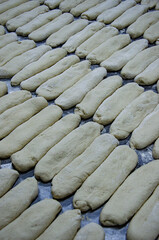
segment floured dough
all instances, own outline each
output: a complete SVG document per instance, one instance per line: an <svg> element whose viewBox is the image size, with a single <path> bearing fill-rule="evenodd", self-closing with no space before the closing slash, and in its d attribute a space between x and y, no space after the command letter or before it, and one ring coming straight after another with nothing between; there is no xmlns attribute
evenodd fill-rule
<svg viewBox="0 0 159 240"><path fill-rule="evenodd" d="M79 4L85 1L83 0L64 0L60 3L59 8L64 12L69 12L72 8L77 6Z"/></svg>
<svg viewBox="0 0 159 240"><path fill-rule="evenodd" d="M0 25L0 35L4 35L5 33L5 28L4 27Z"/></svg>
<svg viewBox="0 0 159 240"><path fill-rule="evenodd" d="M153 158L158 159L159 159L159 137L155 142L154 146L153 147L153 151L152 152Z"/></svg>
<svg viewBox="0 0 159 240"><path fill-rule="evenodd" d="M36 180L34 179L36 178L26 178L25 180L21 182L4 195L0 200L0 213L1 211L0 218L0 229L4 228L7 225L19 216L25 209L29 207L29 206L36 197L37 197L38 193L38 185Z"/></svg>
<svg viewBox="0 0 159 240"><path fill-rule="evenodd" d="M87 225L80 229L74 239L75 240L98 240L96 239L100 240L104 240L105 238L105 233L103 229L100 225L97 224L92 222L92 223L87 224Z"/></svg>
<svg viewBox="0 0 159 240"><path fill-rule="evenodd" d="M16 34L17 33L7 33L9 34L5 34L1 36L0 37L0 48L1 48L12 42L14 42L18 40L18 38Z"/></svg>
<svg viewBox="0 0 159 240"><path fill-rule="evenodd" d="M112 135L108 134L102 134L93 141L83 153L76 158L59 172L53 179L52 184L52 190L53 198L61 199L66 197L74 193L82 184L100 165L109 155L119 143L117 139L115 139Z"/></svg>
<svg viewBox="0 0 159 240"><path fill-rule="evenodd" d="M45 4L51 9L53 9L59 6L59 4L64 0L45 0Z"/></svg>
<svg viewBox="0 0 159 240"><path fill-rule="evenodd" d="M145 38L151 43L154 43L159 37L159 21L149 27L145 32L143 36Z"/></svg>
<svg viewBox="0 0 159 240"><path fill-rule="evenodd" d="M97 68L87 74L83 77L76 83L71 87L65 91L55 100L55 104L59 105L62 109L68 109L72 107L81 102L81 101L88 92L100 83L105 76L106 76L107 72L104 68L100 67L101 68Z"/></svg>
<svg viewBox="0 0 159 240"><path fill-rule="evenodd" d="M123 145L116 148L96 170L90 175L79 189L75 194L73 199L73 203L74 207L79 209L82 211L88 211L89 209L93 210L99 207L108 200L111 196L122 183L135 167L138 161L138 157L134 150L130 149L127 145Z"/></svg>
<svg viewBox="0 0 159 240"><path fill-rule="evenodd" d="M105 226L109 226L122 225L126 223L139 209L149 197L152 193L159 183L159 161L156 160L142 166L133 172L124 182L117 190L104 207L100 215L100 219L101 223Z"/></svg>
<svg viewBox="0 0 159 240"><path fill-rule="evenodd" d="M0 232L0 239L3 240L9 239L12 240L22 239L26 240L35 239L40 235L47 229L61 209L61 204L55 200L51 199L45 199L33 205L22 213L19 217L12 222L1 231Z"/></svg>
<svg viewBox="0 0 159 240"><path fill-rule="evenodd" d="M74 130L65 137L58 143L46 153L46 154L35 167L35 176L45 182L47 182L51 180L55 175L84 151L93 141L96 137L100 135L100 131L102 130L102 126L96 123L90 122L85 124ZM81 140L85 138L85 141Z"/></svg>
<svg viewBox="0 0 159 240"><path fill-rule="evenodd" d="M79 125L80 121L80 117L78 115L72 114L68 114L68 115L64 117L48 128L36 137L31 141L21 150L15 153L11 156L11 160L15 168L22 172L27 171L31 168L35 166L40 159L54 146ZM41 146L39 150L39 145Z"/></svg>
<svg viewBox="0 0 159 240"><path fill-rule="evenodd" d="M0 13L2 13L6 11L19 5L25 2L27 2L27 0L10 0L8 1L3 3L3 1L0 5Z"/></svg>
<svg viewBox="0 0 159 240"><path fill-rule="evenodd" d="M109 97L105 100L103 102L99 107L95 113L93 120L101 124L105 125L111 123L119 114L124 108L142 93L144 92L144 88L138 86L138 84L134 83L129 83L118 89Z"/></svg>
<svg viewBox="0 0 159 240"><path fill-rule="evenodd" d="M157 5L158 0L141 0L141 4L147 4L150 9L155 7L156 3Z"/></svg>
<svg viewBox="0 0 159 240"><path fill-rule="evenodd" d="M0 169L0 198L7 192L8 192L15 182L19 176L19 173L16 171L12 169L4 168L5 169Z"/></svg>
<svg viewBox="0 0 159 240"><path fill-rule="evenodd" d="M90 117L95 113L97 109L104 100L115 92L122 84L122 78L119 76L115 75L107 78L100 82L97 86L87 93L83 99L80 103L76 105L75 112L75 113L79 114L82 118L86 119Z"/></svg>
<svg viewBox="0 0 159 240"><path fill-rule="evenodd" d="M8 91L8 88L6 83L4 82L0 82L0 97L4 96Z"/></svg>

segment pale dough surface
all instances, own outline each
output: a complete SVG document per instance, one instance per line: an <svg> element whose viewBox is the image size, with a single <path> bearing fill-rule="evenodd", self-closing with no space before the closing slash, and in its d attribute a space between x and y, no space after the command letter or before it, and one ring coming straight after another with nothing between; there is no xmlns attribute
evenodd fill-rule
<svg viewBox="0 0 159 240"><path fill-rule="evenodd" d="M8 88L6 83L5 82L1 82L0 80L0 97L4 96L8 91Z"/></svg>
<svg viewBox="0 0 159 240"><path fill-rule="evenodd" d="M45 4L51 9L53 9L59 6L59 4L64 0L45 0Z"/></svg>
<svg viewBox="0 0 159 240"><path fill-rule="evenodd" d="M152 240L156 239L159 234L159 186L158 186L150 197L139 210L132 219L129 224L127 234L127 239L130 240L138 239L143 240Z"/></svg>
<svg viewBox="0 0 159 240"><path fill-rule="evenodd" d="M66 197L74 193L82 184L100 165L109 155L119 143L117 139L115 139L112 135L108 134L102 134L93 141L83 153L76 158L59 172L53 179L52 184L52 193L54 198L61 199Z"/></svg>
<svg viewBox="0 0 159 240"><path fill-rule="evenodd" d="M102 102L111 95L120 87L122 86L122 78L119 76L115 75L107 78L100 82L97 86L87 93L83 99L80 103L76 105L75 112L75 113L79 114L82 118L86 119L92 116L96 111Z"/></svg>
<svg viewBox="0 0 159 240"><path fill-rule="evenodd" d="M156 3L157 5L158 0L141 0L141 4L147 4L150 9L154 7L155 7Z"/></svg>
<svg viewBox="0 0 159 240"><path fill-rule="evenodd" d="M64 117L48 128L36 137L31 141L21 150L17 152L11 156L11 160L15 168L22 172L27 171L36 165L39 160L54 146L79 125L80 121L80 117L78 115L72 114L68 114L68 115ZM39 150L39 145L41 146Z"/></svg>
<svg viewBox="0 0 159 240"><path fill-rule="evenodd" d="M159 37L159 21L149 27L145 32L143 36L145 38L151 43L154 43Z"/></svg>
<svg viewBox="0 0 159 240"><path fill-rule="evenodd" d="M87 225L80 229L74 239L75 240L98 240L96 239L100 240L104 240L105 238L105 233L103 229L100 225L97 224L92 222L92 223L87 224Z"/></svg>
<svg viewBox="0 0 159 240"><path fill-rule="evenodd" d="M19 176L19 174L16 170L5 168L4 169L0 169L0 198L6 193L8 192L15 182Z"/></svg>
<svg viewBox="0 0 159 240"><path fill-rule="evenodd" d="M29 207L29 206L36 197L37 197L38 193L38 185L36 180L34 179L36 178L26 178L25 180L21 182L4 195L0 200L0 213L1 211L0 218L0 229L4 228L7 225L19 216L25 209Z"/></svg>
<svg viewBox="0 0 159 240"><path fill-rule="evenodd" d="M93 141L96 137L100 135L100 131L102 130L102 126L96 123L90 122L79 127L71 132L58 143L47 152L45 156L41 159L39 163L36 165L34 173L37 178L43 180L41 181L47 182L51 180L55 175L84 151ZM81 140L85 138L85 141Z"/></svg>
<svg viewBox="0 0 159 240"><path fill-rule="evenodd" d="M17 33L7 33L9 34L5 34L1 36L0 37L0 48L1 48L12 42L14 42L18 40L18 38L16 34Z"/></svg>
<svg viewBox="0 0 159 240"><path fill-rule="evenodd" d="M107 75L107 70L106 72L105 68L100 67L95 69L84 76L76 83L65 91L55 100L55 104L59 105L62 109L68 109L72 107L81 102L81 101L87 93L101 82L103 78Z"/></svg>
<svg viewBox="0 0 159 240"><path fill-rule="evenodd" d="M79 4L85 1L83 0L64 0L60 3L59 8L64 12L69 12L72 8L77 6Z"/></svg>
<svg viewBox="0 0 159 240"><path fill-rule="evenodd" d="M4 27L0 25L0 35L4 35L5 33L5 28Z"/></svg>
<svg viewBox="0 0 159 240"><path fill-rule="evenodd" d="M157 90L159 94L159 81L158 79L157 86Z"/></svg>
<svg viewBox="0 0 159 240"><path fill-rule="evenodd" d="M155 141L155 145L154 143L152 154L155 159L159 159L159 138Z"/></svg>
<svg viewBox="0 0 159 240"><path fill-rule="evenodd" d="M80 227L81 219L81 214L80 210L69 210L65 212L57 217L55 221L45 230L37 240L73 240L76 234Z"/></svg>
<svg viewBox="0 0 159 240"><path fill-rule="evenodd" d="M104 100L95 113L93 120L101 124L105 125L111 123L120 113L124 108L142 93L144 92L144 88L138 86L138 84L134 83L129 83L116 90L111 96Z"/></svg>
<svg viewBox="0 0 159 240"><path fill-rule="evenodd" d="M5 1L0 4L0 14L6 11L19 5L25 2L27 2L27 0L10 0L6 2Z"/></svg>
<svg viewBox="0 0 159 240"><path fill-rule="evenodd" d="M101 223L105 226L109 226L122 225L126 223L139 209L149 197L152 193L159 183L159 161L156 160L142 166L133 172L124 182L117 190L104 207L100 215L100 219Z"/></svg>

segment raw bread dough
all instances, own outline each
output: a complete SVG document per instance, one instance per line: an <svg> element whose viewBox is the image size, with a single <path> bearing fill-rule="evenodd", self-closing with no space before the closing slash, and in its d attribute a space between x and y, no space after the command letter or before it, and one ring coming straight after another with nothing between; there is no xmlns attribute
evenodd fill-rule
<svg viewBox="0 0 159 240"><path fill-rule="evenodd" d="M81 17L84 18L91 20L93 20L97 18L98 16L99 15L106 10L116 6L121 2L120 0L116 0L112 1L113 0L108 0L106 1L105 1L101 3L100 3L84 12L85 13L82 13Z"/></svg>
<svg viewBox="0 0 159 240"><path fill-rule="evenodd" d="M148 8L148 6L146 5L136 5L132 7L127 10L120 16L111 23L111 25L119 29L122 29L128 26L137 20L139 16L140 16L144 13L147 12Z"/></svg>
<svg viewBox="0 0 159 240"><path fill-rule="evenodd" d="M100 82L97 86L87 93L83 99L80 103L76 105L75 112L75 113L79 114L82 118L86 119L93 116L97 109L104 100L115 92L122 84L122 78L119 76L115 75L107 78Z"/></svg>
<svg viewBox="0 0 159 240"><path fill-rule="evenodd" d="M157 90L159 94L159 81L158 79L157 86Z"/></svg>
<svg viewBox="0 0 159 240"><path fill-rule="evenodd" d="M29 22L39 15L40 14L44 13L48 11L49 11L48 7L44 5L40 6L39 6L31 10L32 11L25 12L19 15L14 18L13 18L8 21L7 20L6 26L9 31L14 31L19 27L20 27Z"/></svg>
<svg viewBox="0 0 159 240"><path fill-rule="evenodd" d="M0 139L4 138L5 137L17 127L22 124L28 120L44 108L46 107L46 101L41 97L37 98L33 98L28 100L23 103L13 107L7 110L3 113L0 116Z"/></svg>
<svg viewBox="0 0 159 240"><path fill-rule="evenodd" d="M5 25L7 22L9 20L27 11L34 9L34 8L39 6L40 4L38 0L34 0L32 1L26 2L8 10L0 14L0 24Z"/></svg>
<svg viewBox="0 0 159 240"><path fill-rule="evenodd" d="M12 92L0 98L0 114L1 114L8 109L10 109L10 108L22 103L27 100L31 98L32 96L30 92L23 90L18 91Z"/></svg>
<svg viewBox="0 0 159 240"><path fill-rule="evenodd" d="M159 137L155 142L154 146L153 147L153 151L152 152L153 158L158 159L159 159Z"/></svg>
<svg viewBox="0 0 159 240"><path fill-rule="evenodd" d="M17 152L11 156L11 160L16 169L17 169L22 172L28 171L30 169L35 166L40 159L54 146L73 130L78 126L80 122L80 118L78 115L72 114L68 114L68 115L64 117L48 128L36 137L25 146L22 150ZM39 145L41 146L39 150Z"/></svg>
<svg viewBox="0 0 159 240"><path fill-rule="evenodd" d="M37 182L35 178L26 178L26 179L13 188L2 197L0 199L0 213L1 211L0 218L0 229L4 228L7 225L19 216L25 209L29 207L29 206L36 197L37 197L38 193L38 186Z"/></svg>
<svg viewBox="0 0 159 240"><path fill-rule="evenodd" d="M35 137L39 134L58 120L61 115L61 109L58 107L54 105L49 105L49 106L45 108L37 114L24 123L19 126L8 135L7 137L0 141L0 157L3 158L7 158L13 154L14 153L20 150L29 142Z"/></svg>
<svg viewBox="0 0 159 240"><path fill-rule="evenodd" d="M150 9L155 7L156 3L157 5L158 0L142 0L141 3L142 4L147 4Z"/></svg>
<svg viewBox="0 0 159 240"><path fill-rule="evenodd" d="M124 66L121 72L122 77L124 77L126 79L132 79L138 75L140 73L149 65L158 58L159 58L159 46L152 46L154 47L150 47L144 50L139 53L131 60Z"/></svg>
<svg viewBox="0 0 159 240"><path fill-rule="evenodd" d="M96 123L90 122L85 124L74 130L65 137L58 143L47 152L45 156L41 159L39 163L36 165L34 173L37 178L42 180L42 181L46 182L50 181L53 177L67 165L83 152L84 152L87 147L91 144L96 137L100 135L100 131L102 130L102 126Z"/></svg>
<svg viewBox="0 0 159 240"><path fill-rule="evenodd" d="M44 25L51 21L63 13L60 10L56 9L55 10L47 12L43 14L41 14L28 23L18 28L17 29L16 31L18 35L26 36L30 34L32 32Z"/></svg>
<svg viewBox="0 0 159 240"><path fill-rule="evenodd" d="M149 27L145 32L143 36L145 38L151 43L154 43L159 37L159 21Z"/></svg>
<svg viewBox="0 0 159 240"><path fill-rule="evenodd" d="M81 214L80 210L69 210L65 212L57 217L55 221L43 232L37 240L73 240L76 234L80 227L81 219Z"/></svg>
<svg viewBox="0 0 159 240"><path fill-rule="evenodd" d="M107 72L104 68L100 67L101 68L97 68L87 74L83 77L76 83L71 87L65 91L55 100L55 104L59 105L63 109L68 109L72 107L81 102L81 101L88 92L100 83L105 76L106 76Z"/></svg>
<svg viewBox="0 0 159 240"><path fill-rule="evenodd" d="M87 225L80 229L74 239L75 240L98 240L96 239L100 240L104 240L105 238L105 233L103 229L100 225L97 224L92 222L92 223L87 224Z"/></svg>
<svg viewBox="0 0 159 240"><path fill-rule="evenodd" d="M77 33L68 39L67 41L62 47L68 51L70 54L70 52L74 52L79 45L80 45L94 34L105 26L104 25L103 23L96 22L92 22L94 23L91 23L87 26L81 31Z"/></svg>
<svg viewBox="0 0 159 240"><path fill-rule="evenodd" d="M65 13L61 15L60 15L50 22L42 26L28 35L29 38L34 40L35 41L42 41L44 40L52 34L56 32L60 29L67 24L71 23L73 20L73 15L69 13Z"/></svg>
<svg viewBox="0 0 159 240"><path fill-rule="evenodd" d="M100 165L109 155L119 143L117 139L115 139L112 135L108 134L102 134L93 141L83 153L76 158L59 172L53 179L52 184L52 190L53 198L61 199L66 197L74 193L82 184Z"/></svg>
<svg viewBox="0 0 159 240"><path fill-rule="evenodd" d="M111 196L122 183L135 167L138 161L138 157L134 150L130 149L127 145L123 145L116 148L96 170L90 175L79 189L75 194L73 199L73 203L74 207L79 209L83 211L93 210L99 207L108 200Z"/></svg>
<svg viewBox="0 0 159 240"><path fill-rule="evenodd" d="M17 33L7 33L9 34L5 34L1 36L0 37L0 48L1 48L12 42L14 42L18 40L18 38L16 34Z"/></svg>
<svg viewBox="0 0 159 240"><path fill-rule="evenodd" d="M158 10L159 10L159 1L156 5L155 9ZM158 237L158 239L159 239L159 238Z"/></svg>
<svg viewBox="0 0 159 240"><path fill-rule="evenodd" d="M27 2L27 0L9 0L5 2L3 4L3 1L0 5L0 14L6 11L19 5L23 3Z"/></svg>
<svg viewBox="0 0 159 240"><path fill-rule="evenodd" d="M129 0L122 2L118 5L117 6L110 9L106 10L98 16L97 21L104 22L106 24L108 24L112 22L113 21L122 14L128 9L134 6L135 4L136 6L136 2L133 0Z"/></svg>
<svg viewBox="0 0 159 240"><path fill-rule="evenodd" d="M19 72L11 79L11 85L14 86L18 85L23 81L33 76L38 73L43 71L46 69L47 69L52 66L64 57L65 57L67 53L64 49L60 48L56 48L58 49L54 49L47 52L43 55L36 61L30 64L25 67Z"/></svg>
<svg viewBox="0 0 159 240"><path fill-rule="evenodd" d="M75 64L61 74L55 77L50 79L43 84L36 90L36 94L37 94L44 97L48 100L50 100L54 99L64 92L66 90L71 87L83 77L91 71L90 68L90 62L86 60Z"/></svg>
<svg viewBox="0 0 159 240"><path fill-rule="evenodd" d="M159 183L159 161L154 161L150 162L147 164L142 166L133 172L124 182L117 190L104 207L100 215L100 219L101 223L105 226L109 226L122 225L126 223L139 209L152 193Z"/></svg>
<svg viewBox="0 0 159 240"><path fill-rule="evenodd" d="M71 55L64 58L51 67L29 78L21 83L21 85L22 89L26 89L30 91L34 91L42 84L51 78L52 78L60 74L70 67L74 64L75 64L81 61L80 60L77 56Z"/></svg>
<svg viewBox="0 0 159 240"><path fill-rule="evenodd" d="M8 91L8 88L6 83L5 82L1 82L0 80L0 97L4 96Z"/></svg>
<svg viewBox="0 0 159 240"><path fill-rule="evenodd" d="M31 240L36 239L40 235L47 229L61 209L61 204L55 200L51 199L45 199L33 205L26 210L16 219L3 229L0 232L0 239L3 240L9 239L12 240L22 239L25 240Z"/></svg>
<svg viewBox="0 0 159 240"><path fill-rule="evenodd" d="M60 3L59 8L64 12L69 12L72 8L77 6L79 4L85 1L83 0L64 0Z"/></svg>
<svg viewBox="0 0 159 240"><path fill-rule="evenodd" d="M59 6L59 4L64 0L45 0L45 5L46 5L51 9L53 9Z"/></svg>
<svg viewBox="0 0 159 240"><path fill-rule="evenodd" d="M47 39L46 44L50 45L52 47L56 47L61 44L65 43L71 36L77 33L87 26L88 25L88 21L83 19L79 19L75 21L74 21L71 23L67 25L66 25L60 29L56 32L54 33Z"/></svg>
<svg viewBox="0 0 159 240"><path fill-rule="evenodd" d="M142 35L143 35L147 28L149 28L152 24L156 23L159 19L159 11L152 11L154 12L149 12L144 14L138 18L135 22L128 27L127 32L132 38L136 38L141 36Z"/></svg>
<svg viewBox="0 0 159 240"><path fill-rule="evenodd" d="M143 240L154 240L159 234L159 186L158 186L150 197L143 205L135 215L130 222L128 228L127 235L127 239L130 240L138 239Z"/></svg>
<svg viewBox="0 0 159 240"><path fill-rule="evenodd" d="M101 44L103 43L112 37L118 34L118 30L116 28L108 26L109 27L105 27L98 31L92 36L89 38L78 47L77 48L75 54L82 58L86 57L89 53Z"/></svg>
<svg viewBox="0 0 159 240"><path fill-rule="evenodd" d="M101 124L106 125L112 122L127 105L129 104L142 93L144 92L144 88L138 86L138 84L134 83L129 83L118 89L109 97L105 100L103 102L99 107L95 113L93 120Z"/></svg>
<svg viewBox="0 0 159 240"><path fill-rule="evenodd" d="M129 61L133 58L140 52L147 47L148 47L148 41L144 39L140 39L140 40L135 41L131 43L127 46L120 50L119 50L111 55L111 56L100 64L101 66L106 68L109 71L118 71Z"/></svg>
<svg viewBox="0 0 159 240"><path fill-rule="evenodd" d="M0 198L7 192L8 192L15 182L19 176L19 173L16 171L12 169L4 168L5 169L0 169Z"/></svg>
<svg viewBox="0 0 159 240"><path fill-rule="evenodd" d="M27 65L37 60L45 53L50 50L50 47L45 45L40 45L42 46L36 47L34 48L25 52L20 55L13 58L11 60L1 67L0 68L0 78L9 78L13 76L18 72L24 68Z"/></svg>
<svg viewBox="0 0 159 240"><path fill-rule="evenodd" d="M159 95L154 92L150 90L143 93L129 104L117 117L112 124L110 128L110 133L112 134L119 139L125 139L134 129L138 127L145 117L152 112L159 102Z"/></svg>
<svg viewBox="0 0 159 240"><path fill-rule="evenodd" d="M158 59L151 63L145 70L135 77L135 82L136 82L141 85L150 85L156 83L159 78L159 57Z"/></svg>
<svg viewBox="0 0 159 240"><path fill-rule="evenodd" d="M25 52L36 47L36 45L34 41L30 40L25 40L23 41L19 41L13 42L9 44L8 44L2 48L0 50L0 66L2 66L12 59L13 58L24 53Z"/></svg>
<svg viewBox="0 0 159 240"><path fill-rule="evenodd" d="M113 37L109 39L105 42L101 44L96 48L92 51L90 52L86 58L86 59L90 60L92 64L98 64L100 63L111 56L113 53L120 49L121 49L127 45L131 42L130 36L127 34L120 34L118 35Z"/></svg>
<svg viewBox="0 0 159 240"><path fill-rule="evenodd" d="M4 27L0 25L0 35L4 35L5 33L5 28Z"/></svg>

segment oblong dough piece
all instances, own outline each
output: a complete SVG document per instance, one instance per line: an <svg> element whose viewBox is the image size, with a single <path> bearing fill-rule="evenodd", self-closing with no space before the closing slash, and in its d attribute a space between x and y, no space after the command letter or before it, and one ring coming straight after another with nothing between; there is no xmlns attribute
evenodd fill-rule
<svg viewBox="0 0 159 240"><path fill-rule="evenodd" d="M147 4L150 9L155 7L156 3L157 5L158 0L141 0L141 4Z"/></svg>
<svg viewBox="0 0 159 240"><path fill-rule="evenodd" d="M27 91L23 90L18 91L12 92L0 98L0 114L1 114L8 109L9 109L15 106L24 102L32 97L31 93Z"/></svg>
<svg viewBox="0 0 159 240"><path fill-rule="evenodd" d="M19 15L14 18L13 18L8 21L7 20L6 26L9 31L15 31L18 27L22 26L27 23L34 19L36 17L40 14L44 13L50 10L48 8L46 5L41 5L43 6L39 6L31 10L32 11L25 12Z"/></svg>
<svg viewBox="0 0 159 240"><path fill-rule="evenodd" d="M119 29L122 29L128 26L134 22L136 21L136 19L144 13L147 12L148 8L148 6L146 5L136 5L132 7L127 10L120 16L111 23L111 25Z"/></svg>
<svg viewBox="0 0 159 240"><path fill-rule="evenodd" d="M8 88L6 83L4 82L0 82L0 97L4 96L8 91Z"/></svg>
<svg viewBox="0 0 159 240"><path fill-rule="evenodd" d="M157 22L159 19L159 11L152 11L154 12L149 12L144 14L138 18L135 22L128 27L127 32L132 38L136 38L144 34L144 33L147 29L148 28L153 24Z"/></svg>
<svg viewBox="0 0 159 240"><path fill-rule="evenodd" d="M100 222L105 226L109 226L122 225L126 223L139 209L149 197L152 193L159 183L159 161L156 160L142 166L133 172L124 182L117 190L104 207L100 215Z"/></svg>
<svg viewBox="0 0 159 240"><path fill-rule="evenodd" d="M23 103L13 107L7 110L3 113L0 116L0 139L4 138L5 137L17 127L28 120L40 111L47 106L47 104L45 100L41 97L37 98L32 98L28 100Z"/></svg>
<svg viewBox="0 0 159 240"><path fill-rule="evenodd" d="M139 126L139 125L147 115L151 113L157 105L159 101L159 95L152 91L147 91L143 93L128 105L117 117L112 124L110 128L110 133L112 134L119 139L123 139L127 137L133 130Z"/></svg>
<svg viewBox="0 0 159 240"><path fill-rule="evenodd" d="M25 52L24 53L20 55L15 57L8 62L0 68L0 78L7 78L11 77L21 70L27 65L37 60L45 53L50 50L50 47L45 45L40 45L42 46L37 47Z"/></svg>
<svg viewBox="0 0 159 240"><path fill-rule="evenodd" d="M122 14L128 9L134 6L135 4L136 6L136 2L133 0L128 0L123 2L122 2L118 5L116 7L112 7L111 9L106 10L98 16L97 21L104 22L106 24L108 24L112 22L118 17Z"/></svg>
<svg viewBox="0 0 159 240"><path fill-rule="evenodd" d="M130 240L138 239L143 240L154 240L159 234L159 186L158 186L150 197L143 205L135 215L130 222L128 228L127 235L127 239Z"/></svg>
<svg viewBox="0 0 159 240"><path fill-rule="evenodd" d="M80 239L89 240L104 240L105 238L105 233L103 229L100 225L97 224L92 222L92 223L87 224L87 225L80 229L74 239L75 240L82 240Z"/></svg>
<svg viewBox="0 0 159 240"><path fill-rule="evenodd" d="M88 21L83 19L79 19L75 21L74 21L71 23L63 27L56 32L54 33L47 39L46 44L50 45L52 47L56 47L61 44L65 43L71 36L77 33L87 26L88 25Z"/></svg>
<svg viewBox="0 0 159 240"><path fill-rule="evenodd" d="M86 57L89 53L101 44L106 41L110 38L118 34L118 30L116 28L108 26L109 27L105 27L98 31L92 36L85 41L78 47L77 48L75 54L80 57L82 58Z"/></svg>
<svg viewBox="0 0 159 240"><path fill-rule="evenodd" d="M73 20L73 15L69 13L65 13L61 15L60 15L50 22L42 26L28 35L29 38L35 41L42 41L44 40L52 34L56 32L60 29L67 24L71 23Z"/></svg>
<svg viewBox="0 0 159 240"><path fill-rule="evenodd" d="M26 210L16 219L7 226L1 231L0 232L0 239L3 240L8 239L13 240L18 239L22 239L26 240L35 239L40 235L47 229L61 209L61 204L55 200L51 199L45 199L33 205Z"/></svg>
<svg viewBox="0 0 159 240"><path fill-rule="evenodd" d="M4 27L0 25L0 35L4 35L5 33L5 28Z"/></svg>
<svg viewBox="0 0 159 240"><path fill-rule="evenodd" d="M44 25L51 21L63 13L60 10L56 9L52 11L51 11L41 14L28 23L16 29L16 33L19 35L26 36L30 34L32 32Z"/></svg>
<svg viewBox="0 0 159 240"><path fill-rule="evenodd" d="M3 1L0 5L0 14L6 11L19 5L25 2L27 2L27 0L10 0L8 1L3 3Z"/></svg>
<svg viewBox="0 0 159 240"><path fill-rule="evenodd" d="M106 0L108 1L105 1L101 3L100 3L84 12L81 15L81 17L84 18L91 20L93 20L97 18L98 16L99 15L106 10L116 6L117 5L122 1L119 0L110 1L112 0Z"/></svg>
<svg viewBox="0 0 159 240"><path fill-rule="evenodd" d="M0 48L1 48L12 42L14 42L18 40L17 34L15 33L7 33L9 34L5 34L1 36L0 37Z"/></svg>
<svg viewBox="0 0 159 240"><path fill-rule="evenodd" d="M12 59L13 58L21 54L22 54L27 51L36 47L36 45L34 41L30 40L26 40L22 41L19 41L13 42L9 44L8 44L2 48L0 50L0 66L2 66ZM14 52L13 50L14 48Z"/></svg>
<svg viewBox="0 0 159 240"><path fill-rule="evenodd" d="M111 56L100 64L100 66L104 67L109 71L119 71L122 67L126 65L126 63L132 59L134 57L140 52L147 47L148 47L148 41L144 39L140 39L140 40L135 41L131 43L127 46L120 50L119 50L111 55Z"/></svg>
<svg viewBox="0 0 159 240"><path fill-rule="evenodd" d="M64 117L48 128L32 140L21 150L15 153L11 156L11 160L15 168L22 172L28 171L30 169L35 166L40 159L54 146L79 125L80 121L80 117L78 115L74 114L68 114L68 115ZM39 145L41 146L39 150Z"/></svg>
<svg viewBox="0 0 159 240"><path fill-rule="evenodd" d="M7 225L15 219L27 208L28 208L32 201L37 197L38 193L38 186L37 182L35 178L28 178L26 179L13 188L0 199L0 212L1 210L0 218L0 229L4 228Z"/></svg>
<svg viewBox="0 0 159 240"><path fill-rule="evenodd" d="M153 112L146 116L144 119L137 128L133 131L130 141L130 145L132 148L141 149L145 148L146 147L155 141L159 136L159 120L158 122L159 116L159 105L157 105Z"/></svg>
<svg viewBox="0 0 159 240"><path fill-rule="evenodd" d="M81 214L80 210L69 210L65 212L57 217L56 219L37 239L38 240L44 240L42 239L53 240L73 240L76 234L80 227L81 219Z"/></svg>
<svg viewBox="0 0 159 240"><path fill-rule="evenodd" d="M90 62L86 60L75 64L61 74L55 77L50 79L43 84L36 90L36 94L37 94L44 97L48 100L50 100L54 99L64 92L66 90L71 87L83 77L91 71L90 66Z"/></svg>
<svg viewBox="0 0 159 240"><path fill-rule="evenodd" d="M149 27L145 32L143 36L145 38L151 43L154 43L159 37L159 21Z"/></svg>
<svg viewBox="0 0 159 240"><path fill-rule="evenodd" d="M5 168L4 169L0 169L0 198L7 192L8 192L15 182L19 176L19 174L16 170Z"/></svg>
<svg viewBox="0 0 159 240"><path fill-rule="evenodd" d="M108 200L111 196L122 183L135 167L138 161L138 157L134 150L125 145L123 145L116 148L96 170L90 175L79 189L75 194L73 199L73 203L74 207L79 209L84 212L89 210L89 209L93 210L99 207ZM112 180L113 177L113 182Z"/></svg>
<svg viewBox="0 0 159 240"><path fill-rule="evenodd" d="M106 125L112 122L126 106L130 103L142 93L144 92L144 88L138 86L138 84L134 83L129 83L118 89L109 97L103 101L103 102L99 107L95 113L94 118L93 116L93 121L95 121L101 124Z"/></svg>
<svg viewBox="0 0 159 240"><path fill-rule="evenodd" d="M130 36L127 34L121 34L116 36L115 36L109 39L105 42L101 44L96 48L92 51L90 52L86 58L87 59L93 64L99 64L103 61L108 58L115 52L120 49L121 49L127 45L131 42Z"/></svg>
<svg viewBox="0 0 159 240"><path fill-rule="evenodd" d="M96 137L100 135L100 131L102 130L102 126L98 124L92 123L94 122L90 122L85 124L74 130L65 137L58 143L46 153L46 154L35 167L35 171L34 173L37 178L43 180L41 181L47 182L51 180L58 172L72 161L84 151L93 141ZM81 139L85 139L85 141L81 141Z"/></svg>
<svg viewBox="0 0 159 240"><path fill-rule="evenodd" d="M81 31L77 33L68 39L67 41L62 47L68 51L69 53L74 52L79 45L80 45L90 37L96 32L104 27L104 24L102 23L96 22L92 22L94 23L91 23L87 26Z"/></svg>
<svg viewBox="0 0 159 240"><path fill-rule="evenodd" d="M13 77L11 80L11 85L14 86L18 85L23 81L33 76L38 73L43 71L48 68L52 66L64 57L65 57L67 53L64 49L60 48L56 48L58 49L51 50L47 52L43 55L36 61L30 64L25 67L19 72L15 75Z"/></svg>
<svg viewBox="0 0 159 240"><path fill-rule="evenodd" d="M59 4L64 0L45 0L45 5L46 5L51 9L53 9L59 6Z"/></svg>
<svg viewBox="0 0 159 240"><path fill-rule="evenodd" d="M61 199L66 197L70 195L76 191L82 184L100 165L108 156L114 149L119 143L117 139L115 139L112 135L108 134L102 134L93 141L83 153L76 158L59 172L53 179L52 184L52 193L54 198Z"/></svg>
<svg viewBox="0 0 159 240"><path fill-rule="evenodd" d="M154 146L153 147L153 151L152 152L153 158L158 159L159 159L159 137L155 142Z"/></svg>
<svg viewBox="0 0 159 240"><path fill-rule="evenodd" d="M62 73L71 66L76 63L80 62L80 60L77 56L73 55L71 55L64 58L51 67L29 78L22 82L20 86L23 88L21 89L26 89L30 91L34 91L42 84L51 78L52 78Z"/></svg>
<svg viewBox="0 0 159 240"><path fill-rule="evenodd" d="M83 2L85 1L83 0L75 0L77 1L71 0L64 0L60 3L59 8L64 12L68 12L69 11L74 7Z"/></svg>
<svg viewBox="0 0 159 240"><path fill-rule="evenodd" d="M150 47L144 50L139 53L131 60L124 66L121 72L122 77L126 79L132 79L138 75L140 73L149 65L158 58L159 58L159 46L152 46L154 47Z"/></svg>
<svg viewBox="0 0 159 240"><path fill-rule="evenodd" d="M119 76L115 75L107 78L100 82L97 86L87 93L83 99L80 103L76 105L75 112L75 113L79 114L82 118L86 119L90 117L95 113L97 109L104 100L115 92L122 84L122 78Z"/></svg>
<svg viewBox="0 0 159 240"><path fill-rule="evenodd" d="M30 141L39 134L58 120L61 116L61 109L55 105L51 105L45 108L27 121L19 126L8 135L7 137L0 141L0 157L3 158L7 158L24 147Z"/></svg>
<svg viewBox="0 0 159 240"><path fill-rule="evenodd" d="M80 102L82 102L81 101L87 93L99 83L100 83L105 76L106 76L107 72L104 68L100 67L95 69L83 77L76 83L71 87L65 91L55 100L55 104L59 105L60 107L64 109L68 109L74 106Z"/></svg>

